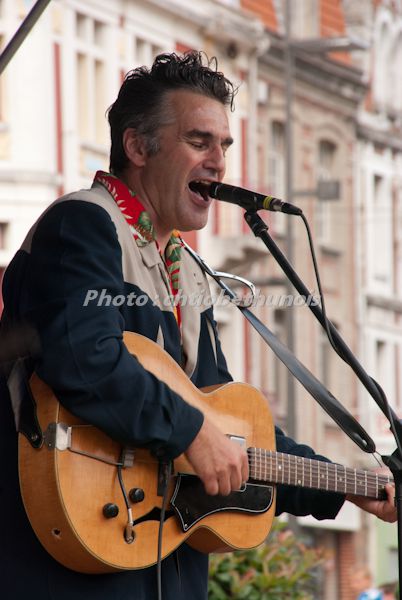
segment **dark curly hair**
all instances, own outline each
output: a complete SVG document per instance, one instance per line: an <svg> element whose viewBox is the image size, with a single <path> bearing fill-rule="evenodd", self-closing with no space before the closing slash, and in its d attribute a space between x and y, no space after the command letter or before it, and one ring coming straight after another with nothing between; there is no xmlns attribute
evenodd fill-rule
<svg viewBox="0 0 402 600"><path fill-rule="evenodd" d="M150 69L144 66L134 69L127 74L121 87L117 99L108 109L108 117L111 133L110 171L118 175L127 167L128 161L123 146L123 133L128 128L133 128L145 138L148 155L155 154L159 149L159 140L158 131L161 126L172 122L172 113L166 108L165 96L167 92L182 89L201 94L214 99L233 110L234 106L234 99L237 89L221 72L217 71L217 61L215 57L210 59L202 52L191 51L182 55L172 54L161 54L156 57Z"/></svg>

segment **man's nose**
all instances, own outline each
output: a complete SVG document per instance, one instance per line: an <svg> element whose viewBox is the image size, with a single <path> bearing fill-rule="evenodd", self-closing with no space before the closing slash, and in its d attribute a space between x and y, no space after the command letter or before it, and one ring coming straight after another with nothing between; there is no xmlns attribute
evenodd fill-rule
<svg viewBox="0 0 402 600"><path fill-rule="evenodd" d="M218 176L223 176L225 169L226 164L224 150L220 145L217 145L212 148L205 159L204 163L204 167L208 169L212 169L216 172Z"/></svg>

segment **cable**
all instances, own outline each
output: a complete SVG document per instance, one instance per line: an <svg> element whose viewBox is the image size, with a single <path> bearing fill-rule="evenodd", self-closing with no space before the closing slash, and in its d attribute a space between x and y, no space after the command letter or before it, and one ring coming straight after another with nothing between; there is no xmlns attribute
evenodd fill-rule
<svg viewBox="0 0 402 600"><path fill-rule="evenodd" d="M323 317L324 321L324 325L326 333L331 345L335 351L343 360L349 364L345 357L337 346L332 336L330 329L326 312L325 302L321 284L313 241L311 231L307 220L304 214L301 215L303 221L307 231L308 240L313 263L314 271L317 284L321 307Z"/></svg>
<svg viewBox="0 0 402 600"><path fill-rule="evenodd" d="M158 600L162 600L162 580L161 576L162 566L162 537L164 521L168 502L168 486L172 468L172 463L168 462L161 465L161 469L163 478L162 486L163 484L163 497L161 510L159 527L158 534L157 566L157 596Z"/></svg>
<svg viewBox="0 0 402 600"><path fill-rule="evenodd" d="M123 496L127 511L127 523L125 528L124 535L126 543L130 544L135 540L134 522L132 514L132 510L126 490L124 484L122 474L122 465L118 465L118 470L117 468L119 482L120 486Z"/></svg>

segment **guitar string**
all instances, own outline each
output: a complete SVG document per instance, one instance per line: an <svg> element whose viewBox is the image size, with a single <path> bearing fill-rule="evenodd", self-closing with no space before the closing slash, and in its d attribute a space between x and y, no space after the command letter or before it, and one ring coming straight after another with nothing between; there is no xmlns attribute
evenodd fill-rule
<svg viewBox="0 0 402 600"><path fill-rule="evenodd" d="M297 468L293 466L284 465L273 461L269 462L262 463L250 463L250 468L254 469L254 473L258 471L267 475L269 470L270 475L273 476L273 470L277 479L284 479L289 474L293 477L302 478L303 476L308 479L310 478L327 479L331 482L338 482L342 483L347 482L352 483L356 482L359 485L364 486L366 485L371 486L384 485L391 482L393 478L374 474L362 472L344 471L325 469L312 465L311 468L306 465L299 464Z"/></svg>
<svg viewBox="0 0 402 600"><path fill-rule="evenodd" d="M297 466L280 463L274 460L268 461L259 462L251 461L249 466L256 471L260 471L267 475L268 470L272 476L274 470L276 478L284 478L289 473L293 476L299 475L299 478L304 475L308 478L315 477L320 479L324 478L334 482L357 482L358 485L366 485L377 486L377 484L383 485L392 482L392 477L384 476L362 471L356 471L356 473L352 470L336 469L329 467L328 470L313 464L314 465L303 464L299 463ZM329 463L321 463L325 465Z"/></svg>
<svg viewBox="0 0 402 600"><path fill-rule="evenodd" d="M385 486L388 481L376 483L371 482L360 482L353 480L348 481L342 480L330 480L325 478L325 483L323 481L324 478L313 477L308 481L303 482L303 478L299 476L296 478L290 474L291 479L286 480L286 478L276 477L271 477L265 472L262 477L261 474L256 472L252 472L250 477L259 480L263 480L274 483L295 484L302 484L307 487L337 491L354 491L361 493L374 494L375 498L377 496L377 492L384 490Z"/></svg>
<svg viewBox="0 0 402 600"><path fill-rule="evenodd" d="M384 490L385 484L391 482L393 478L366 471L356 470L329 463L314 461L312 459L257 449L249 448L251 474L256 478L274 479L274 472L276 482L283 483L290 483L290 479L295 482L303 481L304 487L317 487L335 491L347 489L378 497L380 491ZM322 485L325 480L327 485Z"/></svg>
<svg viewBox="0 0 402 600"><path fill-rule="evenodd" d="M388 480L384 480L372 481L365 481L349 478L324 477L317 474L304 473L304 483L306 487L325 487L337 490L346 487L348 488L355 487L359 489L365 489L369 490L384 489L386 484L391 482ZM265 480L281 483L300 482L303 478L303 474L297 473L294 471L288 471L283 475L279 474L275 477L266 470L262 474L260 469L258 469L258 473L256 470L252 471L253 476L258 479L263 475ZM325 479L326 485L322 484Z"/></svg>
<svg viewBox="0 0 402 600"><path fill-rule="evenodd" d="M340 491L346 487L350 489L353 488L370 491L380 490L384 489L386 484L391 482L387 480L376 482L366 482L349 479L351 480L328 478L328 484L326 478L308 474L308 476L304 478L304 487L310 487L325 488L329 490ZM260 470L257 471L251 471L251 479L263 480L274 483L281 483L294 484L299 483L303 480L303 476L294 472L287 472L290 476L290 481L288 477L275 476L269 475L268 470L261 474ZM322 484L323 480L325 480L325 484Z"/></svg>
<svg viewBox="0 0 402 600"><path fill-rule="evenodd" d="M337 481L346 480L354 481L355 479L365 485L366 480L368 484L387 483L392 481L392 477L377 474L367 471L354 470L323 462L319 465L315 463L310 464L309 459L304 459L302 464L299 460L297 465L290 463L287 464L283 461L276 460L275 458L255 459L251 458L250 465L256 469L267 471L272 469L284 472L288 472L295 474L300 470L309 476L309 471L314 475L326 476L330 479ZM323 464L326 467L323 469Z"/></svg>
<svg viewBox="0 0 402 600"><path fill-rule="evenodd" d="M338 476L338 471L347 475L366 477L381 480L388 482L393 480L391 476L376 474L371 471L367 471L345 467L331 463L327 463L323 461L319 461L306 457L302 457L264 450L264 454L258 449L251 448L248 450L250 459L263 464L276 465L287 468L291 467L313 468L321 471L324 464L326 472L328 469L328 474L334 473Z"/></svg>
<svg viewBox="0 0 402 600"><path fill-rule="evenodd" d="M347 482L336 480L328 481L328 483L323 484L322 479L317 477L311 481L301 481L304 479L300 476L291 480L282 479L280 476L274 478L269 476L268 473L261 474L260 472L256 473L251 472L251 479L254 479L258 481L265 481L273 483L280 483L290 485L294 485L303 484L304 487L315 489L323 489L329 491L347 493L345 492L354 493L357 495L366 495L374 498L378 498L385 488L385 484L389 481L381 482L377 485L373 483L358 482L353 480Z"/></svg>

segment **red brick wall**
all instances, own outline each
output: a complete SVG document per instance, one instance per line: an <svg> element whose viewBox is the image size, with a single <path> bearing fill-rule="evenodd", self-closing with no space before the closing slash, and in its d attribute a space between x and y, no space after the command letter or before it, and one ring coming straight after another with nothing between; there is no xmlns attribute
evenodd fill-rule
<svg viewBox="0 0 402 600"><path fill-rule="evenodd" d="M340 532L339 535L338 559L339 571L339 600L355 600L356 596L355 592L351 589L351 569L356 562L354 538L354 534L349 532Z"/></svg>
<svg viewBox="0 0 402 600"><path fill-rule="evenodd" d="M320 35L323 37L341 36L346 35L345 22L341 0L321 0L320 5ZM347 64L351 64L351 58L349 53L345 52L335 52L330 54L331 58L340 62Z"/></svg>
<svg viewBox="0 0 402 600"><path fill-rule="evenodd" d="M267 28L274 31L277 31L277 21L276 14L274 9L272 0L264 0L263 2L260 0L241 0L241 7L246 10L250 11L259 16L262 21Z"/></svg>

